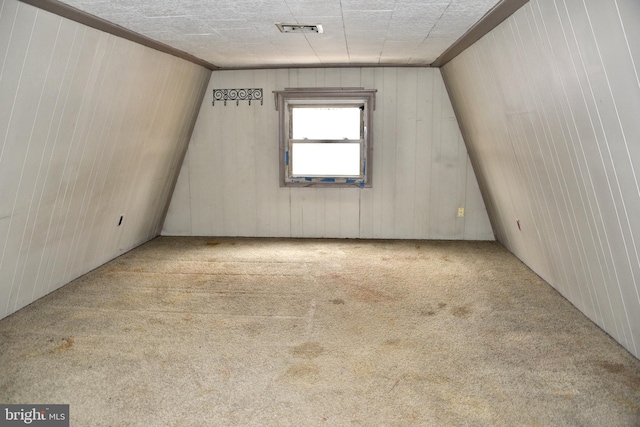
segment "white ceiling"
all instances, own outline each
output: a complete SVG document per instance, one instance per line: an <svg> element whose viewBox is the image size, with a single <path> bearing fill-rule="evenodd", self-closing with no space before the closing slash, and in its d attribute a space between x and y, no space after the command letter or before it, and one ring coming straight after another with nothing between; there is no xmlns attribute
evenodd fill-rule
<svg viewBox="0 0 640 427"><path fill-rule="evenodd" d="M219 67L228 68L313 65L429 65L500 1L498 0L179 0L63 0L66 4L192 55ZM321 24L325 33L280 33L275 23Z"/></svg>

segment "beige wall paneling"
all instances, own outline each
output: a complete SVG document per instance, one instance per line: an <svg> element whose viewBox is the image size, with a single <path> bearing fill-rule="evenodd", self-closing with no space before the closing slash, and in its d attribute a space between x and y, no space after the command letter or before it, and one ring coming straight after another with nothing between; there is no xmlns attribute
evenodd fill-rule
<svg viewBox="0 0 640 427"><path fill-rule="evenodd" d="M172 114L170 109L162 108L163 97L159 97L157 122L164 125L155 128L154 139L159 139L164 135L168 135L167 141L184 141L189 140L192 133L200 106L200 102L193 102L194 99L200 100L204 94L204 90L208 82L210 73L202 69L199 77L200 83L194 87L190 80L191 64L175 59L176 65L180 71L179 84L174 84L172 77L169 73L165 76L163 89L167 94L167 99L175 105L185 105L186 107L181 116ZM160 234L171 198L164 195L172 195L186 151L187 145L183 144L173 144L168 147L170 154L163 158L164 164L159 162L155 167L156 179L162 180L163 184L162 190L156 194L154 203L157 208L151 208L150 216L152 220L149 224L147 235L150 239ZM185 116L191 120L184 120Z"/></svg>
<svg viewBox="0 0 640 427"><path fill-rule="evenodd" d="M269 226L261 230L262 234L268 236L273 236L275 231L277 236L291 236L294 223L290 189L282 188L275 184L279 179L279 146L273 143L273 135L278 135L278 122L274 118L274 104L272 91L268 88L275 87L281 88L289 86L290 70L275 70L268 73L270 77L267 82L271 86L264 86L264 104L260 106L260 119L257 130L260 137L260 148L264 155L259 158L258 164L264 178L263 183L258 189L258 193L268 195L267 205L261 204L258 210L260 218L266 213L270 216Z"/></svg>
<svg viewBox="0 0 640 427"><path fill-rule="evenodd" d="M180 173L173 192L175 201L169 205L166 216L173 218L171 234L178 235L192 235L192 228L191 201L191 193L189 175L189 153L187 150L180 168ZM173 211L177 209L181 211L183 215L178 215ZM167 232L165 229L163 232Z"/></svg>
<svg viewBox="0 0 640 427"><path fill-rule="evenodd" d="M431 181L434 149L434 130L439 127L435 123L435 114L438 110L434 105L438 103L434 98L434 84L442 78L438 73L431 73L426 70L417 70L418 74L416 78L416 108L415 115L416 119L415 128L416 141L414 162L415 160L414 192L415 214L413 220L413 226L417 236L433 236L430 227L432 223L429 208L433 195L433 185ZM486 212L481 204L480 209ZM487 240L493 240L492 236ZM466 157L466 149L464 152Z"/></svg>
<svg viewBox="0 0 640 427"><path fill-rule="evenodd" d="M422 166L417 163L416 153L417 137L416 133L417 115L417 96L418 76L416 70L412 68L401 68L396 70L395 80L402 83L397 85L395 93L396 100L395 123L395 179L390 180L393 184L393 191L395 196L394 205L394 222L393 227L394 235L403 238L411 238L414 232L415 202L416 192L424 189L416 183L416 168ZM382 143L386 143L386 139Z"/></svg>
<svg viewBox="0 0 640 427"><path fill-rule="evenodd" d="M247 141L247 144L236 144L236 153L239 167L236 171L239 187L236 192L241 196L238 201L238 228L242 225L248 234L254 236L258 235L257 187L248 183L255 183L257 177L256 170L258 166L257 149L258 142L257 138L256 115L251 115L252 119L249 126L238 126L236 135L233 140ZM251 71L240 71L235 75L238 82L246 82L247 87L255 87L255 73ZM242 107L238 107L237 111L244 108L254 108L243 101ZM238 120L234 123L239 124Z"/></svg>
<svg viewBox="0 0 640 427"><path fill-rule="evenodd" d="M637 70L640 47L636 22L640 19L640 3L623 0L609 2L533 0L442 69L496 234L498 239L595 322L638 357L640 349L640 259L638 253L640 226L634 219L640 217L640 189L636 172L640 167L640 146L634 142L640 138L640 81ZM515 219L521 220L522 231L518 229Z"/></svg>
<svg viewBox="0 0 640 427"><path fill-rule="evenodd" d="M222 235L296 237L371 238L398 238L493 239L492 233L477 185L469 184L469 162L439 70L427 68L305 68L299 69L225 71L213 72L181 173L163 229L163 234ZM278 126L272 91L292 87L315 87L372 87L378 89L374 124L373 187L369 189L347 188L279 188ZM246 102L211 105L213 88L244 88L259 87L264 89L264 105ZM466 218L456 218L457 207L466 207ZM189 200L188 208L179 207ZM465 206L469 198L473 204Z"/></svg>
<svg viewBox="0 0 640 427"><path fill-rule="evenodd" d="M7 43L6 54L2 67L2 83L0 89L0 99L5 100L2 115L3 120L0 135L2 145L0 149L0 216L8 225L1 238L0 279L3 295L0 314L15 310L15 305L24 306L34 294L40 297L36 281L32 278L33 270L27 268L26 257L37 257L38 249L34 254L29 253L34 230L32 204L31 204L38 178L32 171L38 168L40 160L38 139L46 129L44 123L50 115L50 111L42 111L39 107L49 107L49 100L44 97L44 88L48 82L54 80L56 76L49 77L52 55L57 40L44 37L48 31L56 33L58 22L33 10L16 7L8 2L3 10L2 26L6 17L12 30L9 37L14 43ZM43 39L44 43L31 42ZM25 286L21 286L22 281L28 281Z"/></svg>
<svg viewBox="0 0 640 427"><path fill-rule="evenodd" d="M437 100L434 121L438 123L433 137L436 157L433 163L432 178L437 202L437 210L433 218L437 221L431 224L433 233L439 238L444 238L448 235L463 236L464 222L457 219L457 207L463 207L466 196L465 191L467 153L462 140L457 122L442 80L436 79L433 86L433 97Z"/></svg>
<svg viewBox="0 0 640 427"><path fill-rule="evenodd" d="M516 61L511 57L512 67L522 72L522 82L526 83L527 91L521 94L528 113L527 120L514 121L514 125L519 125L524 129L514 148L518 159L532 159L532 161L521 161L521 167L529 172L525 175L534 185L530 186L533 196L528 199L533 200L538 210L526 220L539 229L545 229L541 245L536 248L540 265L547 265L547 277L559 285L559 290L573 300L577 306L587 314L594 315L592 298L583 289L572 285L584 280L573 258L579 254L573 226L576 222L571 216L569 196L566 190L566 174L570 170L558 154L562 146L562 139L554 136L562 133L552 131L554 109L544 105L544 100L552 99L549 84L538 76L545 74L549 64L545 57L542 41L534 14L530 14L528 18L529 26L511 25L508 33L501 38L508 43L510 35L518 41L515 47L519 52L531 45L529 55L522 57L523 61Z"/></svg>
<svg viewBox="0 0 640 427"><path fill-rule="evenodd" d="M175 159L181 159L200 100L209 78L209 70L71 21L14 0L4 0L0 7L0 54L1 59L0 102L0 318L7 315L90 270L157 235L179 167ZM123 225L117 226L120 214L125 214Z"/></svg>
<svg viewBox="0 0 640 427"><path fill-rule="evenodd" d="M380 132L377 132L374 141L374 154L381 156L380 168L373 171L374 175L373 179L374 185L381 186L379 212L372 213L380 216L380 234L375 237L382 238L392 238L396 236L395 226L396 222L395 218L397 202L395 188L397 183L390 177L395 177L396 173L397 116L396 112L397 104L397 69L382 69L376 82L376 87L379 91L377 95L375 121L380 124ZM381 114L377 114L378 108L383 109Z"/></svg>
<svg viewBox="0 0 640 427"><path fill-rule="evenodd" d="M222 161L219 168L216 168L214 183L225 183L222 187L222 199L213 201L222 207L223 228L231 235L239 235L240 216L240 201L246 198L248 194L255 191L253 182L244 188L239 181L241 177L240 172L245 169L246 163L252 163L253 157L243 158L239 157L241 147L239 135L241 127L251 127L253 115L238 110L249 106L245 103L237 107L230 102L228 107L218 106L219 119L222 126L218 128L219 138L223 142L219 147L219 151L217 155ZM237 88L236 71L220 77L217 81L221 88ZM253 224L243 224L243 226L251 228ZM250 144L254 142L244 141ZM202 159L206 161L210 159Z"/></svg>
<svg viewBox="0 0 640 427"><path fill-rule="evenodd" d="M465 215L466 219L463 223L464 229L463 240L493 240L494 236L491 224L488 217L473 167L470 159L467 159L467 165L465 177L466 194L465 209Z"/></svg>
<svg viewBox="0 0 640 427"><path fill-rule="evenodd" d="M565 120L556 120L556 128L553 132L556 150L559 150L563 176L562 182L566 183L569 205L573 218L569 218L570 224L576 224L573 242L579 244L582 259L593 259L598 254L592 250L601 244L594 245L593 235L601 233L593 226L598 227L598 222L592 222L587 214L594 213L592 202L596 200L593 185L589 183L591 171L582 152L587 140L574 132L582 132L589 128L591 119L583 113L584 102L576 103L576 96L568 99L570 103L557 109ZM601 274L594 275L587 264L580 262L577 269L568 271L581 272L584 277L579 280L565 280L565 288L575 288L574 283L590 284L587 288L574 292L574 303L598 323L604 325L613 325L614 329L619 329L612 320L612 310L600 310L600 304L609 299L605 292L606 288L596 284L604 279ZM541 22L544 16L552 25L547 26L548 37L560 37L565 43L546 44L555 51L554 56L562 55L570 61L566 64L571 66L573 47L566 43L566 33L555 5L545 4L533 9L530 16ZM580 79L574 79L567 81L576 95L580 92ZM574 257L580 254L575 248L570 252ZM552 58L548 57L547 64L553 64ZM598 256L600 260L597 265L601 265L603 259ZM549 98L550 93L546 93L544 98ZM564 74L564 70L557 69L558 72ZM564 260L570 260L565 255Z"/></svg>

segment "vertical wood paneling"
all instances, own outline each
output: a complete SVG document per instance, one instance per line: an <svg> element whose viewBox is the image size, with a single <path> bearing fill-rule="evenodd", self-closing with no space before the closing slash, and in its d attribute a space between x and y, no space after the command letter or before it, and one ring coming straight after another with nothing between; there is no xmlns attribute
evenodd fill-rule
<svg viewBox="0 0 640 427"><path fill-rule="evenodd" d="M433 126L431 137L431 144L429 144L431 155L431 163L429 169L431 187L434 192L431 196L431 201L439 200L442 196L450 191L449 189L440 184L441 174L441 170L442 130L443 124L441 120L437 120L442 116L442 104L439 102L442 96L441 88L437 84L436 78L431 80L431 94L434 100L431 119ZM429 233L436 238L440 238L442 233L440 231L440 205L434 205L435 209L430 209L429 222Z"/></svg>
<svg viewBox="0 0 640 427"><path fill-rule="evenodd" d="M465 204L465 221L463 222L464 232L464 240L492 240L494 237L492 230L482 197L471 161L467 158L467 165L465 177L466 179L465 184L466 188L465 192L466 196Z"/></svg>
<svg viewBox="0 0 640 427"><path fill-rule="evenodd" d="M397 85L396 90L397 103L395 113L395 140L402 143L395 143L395 175L393 191L395 196L394 211L394 235L403 238L409 238L413 236L416 191L419 187L415 186L416 150L417 98L418 74L416 68L402 68L397 70L397 80L404 83Z"/></svg>
<svg viewBox="0 0 640 427"><path fill-rule="evenodd" d="M198 117L188 152L188 162L184 162L162 234L225 235L292 237L459 239L493 239L491 228L474 176L468 177L469 160L439 70L427 68L341 68L319 69L297 69L229 71L214 71ZM279 188L278 124L271 92L289 87L319 87L365 87L378 89L374 124L373 187L365 189L349 188ZM211 105L211 91L215 88L237 88L260 87L264 92L264 104L233 103ZM457 218L457 208L464 206L471 199L464 218Z"/></svg>
<svg viewBox="0 0 640 427"><path fill-rule="evenodd" d="M426 69L418 69L416 97L416 125L415 129L416 139L415 153L413 163L415 169L414 182L414 212L413 224L415 235L420 237L433 236L429 231L430 215L429 208L434 191L431 180L431 166L433 162L433 135L434 123L432 119L434 110L433 82L441 77L437 73L433 73ZM484 206L475 206L482 211ZM462 197L466 197L466 190ZM493 240L492 236L486 240ZM469 206L470 212L474 210Z"/></svg>
<svg viewBox="0 0 640 427"><path fill-rule="evenodd" d="M237 163L238 167L235 173L238 186L235 190L238 197L238 225L245 233L253 236L257 235L257 187L249 184L256 182L256 170L257 164L256 145L260 142L256 141L255 116L251 114L242 114L252 108L248 103L242 103L236 110L239 116L247 117L247 121L243 123L237 120L233 121L237 128L234 140L248 141L246 144L234 144L237 150ZM246 82L247 87L255 87L254 73L250 71L242 71L235 73L236 88L240 84Z"/></svg>
<svg viewBox="0 0 640 427"><path fill-rule="evenodd" d="M52 51L55 40L50 40L48 44L37 47L43 49L32 53L25 62L25 67L41 67L46 70L45 74L33 80L33 89L37 90L39 94L30 105L33 109L33 118L28 137L24 139L22 144L26 151L20 172L15 201L12 212L22 214L23 221L12 221L13 231L10 241L18 245L17 253L18 257L11 281L12 290L17 289L16 299L19 303L30 299L35 291L35 276L32 269L27 269L27 258L30 254L30 234L34 229L32 208L34 207L33 200L34 188L37 184L38 175L28 172L38 170L39 160L35 153L37 149L35 141L39 140L49 111L44 110L47 102L43 105L44 88L47 83L50 68ZM57 27L57 22L40 18L36 14L36 22L42 23L42 27L34 28L32 36L36 38L49 31L55 34ZM20 286L22 282L26 282L26 286ZM28 79L35 76L29 74Z"/></svg>
<svg viewBox="0 0 640 427"><path fill-rule="evenodd" d="M397 75L398 69L384 69L382 75L382 92L377 97L377 105L381 102L385 107L385 112L382 116L382 139L378 138L378 151L382 153L382 168L380 172L374 171L376 175L380 177L378 185L382 185L381 222L381 233L379 237L390 238L396 236L396 222L395 218L397 205L396 196L396 180L391 178L396 176L397 115L396 111L398 102L397 91L398 80Z"/></svg>
<svg viewBox="0 0 640 427"><path fill-rule="evenodd" d="M175 218L175 220L172 225L174 227L171 231L176 234L181 235L193 235L192 229L193 217L191 213L192 204L190 203L191 197L191 193L189 175L180 173L173 192L176 201L170 205L167 211L167 216ZM189 153L187 152L180 168L189 171ZM178 209L182 211L182 215L178 216L172 209Z"/></svg>
<svg viewBox="0 0 640 427"><path fill-rule="evenodd" d="M161 103L167 100L176 105L188 105L184 113L186 117L191 117L191 121L183 120L179 117L174 116L169 109L163 109L159 103L157 122L164 125L156 126L152 134L151 140L152 153L155 153L155 141L162 140L170 141L175 140L183 141L189 139L200 104L188 101L195 98L199 99L203 93L203 86L209 73L203 70L199 74L200 83L194 86L190 81L190 66L176 58L171 58L180 68L179 85L174 84L172 76L168 68L164 74L162 84L164 94L160 96ZM150 219L145 235L149 239L155 237L160 233L163 220L166 214L170 199L164 196L172 193L177 180L166 177L178 177L179 170L185 155L185 146L177 144L168 144L169 154L163 158L163 162L159 162L154 165L154 179L163 183L162 189L156 193L152 203L148 204L145 208L149 213Z"/></svg>
<svg viewBox="0 0 640 427"><path fill-rule="evenodd" d="M442 69L498 239L588 316L634 354L640 356L640 259L638 249L640 226L635 219L640 217L640 190L637 174L640 164L640 148L634 141L640 140L640 88L636 61L640 53L637 28L640 12L638 2L623 0L613 1L533 0ZM512 221L520 218L522 230Z"/></svg>
<svg viewBox="0 0 640 427"><path fill-rule="evenodd" d="M81 25L14 0L3 0L0 6L0 137L0 318L7 315L86 272L157 235L179 168L174 158L182 159L210 72L203 68ZM120 214L126 215L122 227L117 225Z"/></svg>

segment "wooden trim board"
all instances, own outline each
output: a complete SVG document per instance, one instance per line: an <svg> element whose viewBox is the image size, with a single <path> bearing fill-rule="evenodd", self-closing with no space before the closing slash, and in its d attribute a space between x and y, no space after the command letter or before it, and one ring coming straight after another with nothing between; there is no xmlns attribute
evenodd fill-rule
<svg viewBox="0 0 640 427"><path fill-rule="evenodd" d="M497 4L464 34L450 47L431 64L432 67L441 67L450 61L509 17L528 2L530 0L502 0Z"/></svg>

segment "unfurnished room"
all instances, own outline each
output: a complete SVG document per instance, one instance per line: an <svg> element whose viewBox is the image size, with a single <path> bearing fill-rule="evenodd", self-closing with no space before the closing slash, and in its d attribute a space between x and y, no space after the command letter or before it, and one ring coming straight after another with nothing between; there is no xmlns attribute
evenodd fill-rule
<svg viewBox="0 0 640 427"><path fill-rule="evenodd" d="M0 426L640 426L640 181L640 1L634 0L85 0L0 0Z"/></svg>

